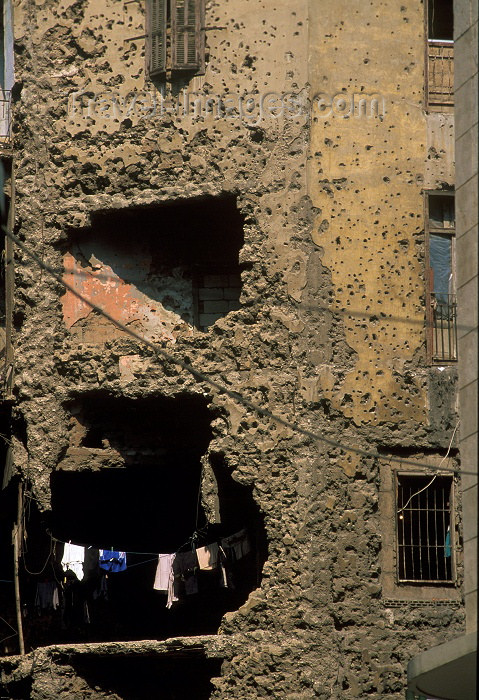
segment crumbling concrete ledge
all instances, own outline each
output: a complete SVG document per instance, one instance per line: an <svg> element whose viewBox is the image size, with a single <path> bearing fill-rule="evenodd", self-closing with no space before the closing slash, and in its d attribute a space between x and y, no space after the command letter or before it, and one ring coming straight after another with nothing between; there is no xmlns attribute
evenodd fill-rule
<svg viewBox="0 0 479 700"><path fill-rule="evenodd" d="M218 635L172 638L161 641L151 640L56 644L38 648L23 656L18 655L0 658L0 686L2 690L1 697L13 697L50 698L59 697L68 698L78 697L79 688L75 691L67 680L70 676L69 667L80 661L108 659L116 659L120 663L129 659L149 658L153 661L168 658L173 659L225 659L233 655L230 637ZM92 689L92 697L103 697ZM18 694L20 690L28 695ZM82 692L79 697L85 697Z"/></svg>
<svg viewBox="0 0 479 700"><path fill-rule="evenodd" d="M291 691L300 683L299 675L302 663L311 652L328 654L318 639L312 647L307 642L304 631L298 630L292 635L279 634L274 630L256 630L250 632L170 638L162 641L150 640L55 644L37 648L24 656L17 655L0 658L0 698L29 698L33 700L98 700L137 697L121 686L121 679L136 679L138 693L143 681L141 670L149 669L150 681L153 676L154 682L172 666L184 668L184 672L205 673L214 689L211 698L255 698L259 688L273 688L281 679ZM98 682L98 675L91 674L92 669L102 670L114 666L116 680L120 679L115 688ZM310 686L305 695L295 695L295 700L309 700L312 691ZM311 683L318 683L314 671ZM147 697L144 688L138 697Z"/></svg>
<svg viewBox="0 0 479 700"><path fill-rule="evenodd" d="M39 668L44 662L52 660L56 662L68 661L76 657L94 656L99 657L116 655L128 657L176 655L192 655L197 653L210 658L223 658L227 647L231 645L231 638L219 635L204 635L202 636L170 638L162 641L152 640L76 643L56 644L37 648L23 656L17 655L0 658L0 669L3 681L9 667L23 673L32 674L32 668Z"/></svg>

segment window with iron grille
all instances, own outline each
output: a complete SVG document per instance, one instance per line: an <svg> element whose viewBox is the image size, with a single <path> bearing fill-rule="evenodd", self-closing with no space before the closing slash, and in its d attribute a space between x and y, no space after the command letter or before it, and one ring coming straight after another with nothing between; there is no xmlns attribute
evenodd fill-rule
<svg viewBox="0 0 479 700"><path fill-rule="evenodd" d="M205 42L204 38L205 28L205 0L147 0L147 66L150 77L165 77L167 71L197 74L204 73L205 65Z"/></svg>
<svg viewBox="0 0 479 700"><path fill-rule="evenodd" d="M426 192L427 228L427 300L428 352L431 361L435 363L453 362L457 360L457 315L455 273L455 227L454 196L452 192Z"/></svg>
<svg viewBox="0 0 479 700"><path fill-rule="evenodd" d="M452 477L403 474L396 474L396 530L397 552L397 582L408 583L437 584L452 583L455 577L454 566L453 482Z"/></svg>

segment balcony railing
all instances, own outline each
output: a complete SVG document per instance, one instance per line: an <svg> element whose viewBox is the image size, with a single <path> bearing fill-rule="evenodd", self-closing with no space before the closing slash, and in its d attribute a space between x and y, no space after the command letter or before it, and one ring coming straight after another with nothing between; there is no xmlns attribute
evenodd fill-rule
<svg viewBox="0 0 479 700"><path fill-rule="evenodd" d="M454 47L452 41L428 40L428 74L427 78L428 90L428 101L430 105L454 105Z"/></svg>
<svg viewBox="0 0 479 700"><path fill-rule="evenodd" d="M1 90L0 88L0 146L9 144L11 140L11 91Z"/></svg>
<svg viewBox="0 0 479 700"><path fill-rule="evenodd" d="M455 295L435 294L431 293L432 347L432 358L434 362L443 361L453 361L457 360L457 308Z"/></svg>

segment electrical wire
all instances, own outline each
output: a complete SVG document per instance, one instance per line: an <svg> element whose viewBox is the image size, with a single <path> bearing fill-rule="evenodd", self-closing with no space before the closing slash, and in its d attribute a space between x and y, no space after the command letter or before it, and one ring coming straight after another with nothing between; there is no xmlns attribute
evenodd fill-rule
<svg viewBox="0 0 479 700"><path fill-rule="evenodd" d="M14 634L9 635L6 637L0 640L0 644L4 643L4 642L13 637L18 636L18 631L9 624L4 618L0 616L0 620L1 620L13 630Z"/></svg>
<svg viewBox="0 0 479 700"><path fill-rule="evenodd" d="M6 234L27 256L48 273L64 288L114 325L121 331L126 333L151 349L156 355L190 373L196 380L207 384L219 394L227 396L250 410L316 442L321 442L331 447L353 453L363 457L369 457L380 460L447 472L458 472L458 469L438 467L432 467L428 464L417 462L393 455L384 456L379 453L348 445L315 433L281 417L256 404L237 392L222 385L188 363L172 355L156 344L141 335L112 316L101 307L96 304L79 292L62 278L52 267L43 261L11 231L4 229ZM460 473L473 475L477 473L461 469Z"/></svg>
<svg viewBox="0 0 479 700"><path fill-rule="evenodd" d="M427 485L422 488L415 493L411 495L405 505L398 509L397 513L399 513L406 509L406 508L414 497L418 495L427 489L434 481L437 478L438 474L435 474ZM439 466L439 468L447 458L449 454L455 434L457 430L459 425L459 420L454 429L448 448L446 455L442 459Z"/></svg>
<svg viewBox="0 0 479 700"><path fill-rule="evenodd" d="M158 554L156 557L140 562L132 564L128 564L128 569L148 563L155 561L158 561Z"/></svg>
<svg viewBox="0 0 479 700"><path fill-rule="evenodd" d="M42 574L45 570L50 561L51 555L53 551L53 542L51 541L50 545L50 549L46 560L44 565L41 569L40 571L36 572L29 570L26 564L25 557L25 551L23 554L22 560L23 566L26 572L31 575L36 576L38 576Z"/></svg>
<svg viewBox="0 0 479 700"><path fill-rule="evenodd" d="M424 326L424 319L417 319L388 315L382 310L372 311L367 311L351 309L345 309L335 308L332 304L328 306L318 303L313 305L304 303L292 304L289 306L285 303L274 303L272 306L273 309L284 307L291 308L299 312L306 312L311 313L326 312L334 316L336 315L359 319L373 319L373 321L379 321L391 323L404 323L410 326ZM86 271L82 269L64 268L62 271L63 274L75 277L83 277L104 282L113 282L124 281L130 283L133 281L125 278L121 278L117 275L98 272L94 270L90 271ZM456 324L456 330L472 331L476 327L463 324ZM265 307L267 311L269 307Z"/></svg>

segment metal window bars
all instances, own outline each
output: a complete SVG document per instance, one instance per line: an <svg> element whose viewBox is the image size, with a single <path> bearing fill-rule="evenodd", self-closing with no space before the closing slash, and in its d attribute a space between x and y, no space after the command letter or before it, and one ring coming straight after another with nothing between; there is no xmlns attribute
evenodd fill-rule
<svg viewBox="0 0 479 700"><path fill-rule="evenodd" d="M11 91L0 89L0 146L9 144L11 140Z"/></svg>
<svg viewBox="0 0 479 700"><path fill-rule="evenodd" d="M432 358L434 362L457 361L457 303L455 294L448 294L430 293L430 300L431 308Z"/></svg>
<svg viewBox="0 0 479 700"><path fill-rule="evenodd" d="M427 69L428 101L430 105L454 105L454 47L452 41L428 39L428 50Z"/></svg>
<svg viewBox="0 0 479 700"><path fill-rule="evenodd" d="M397 576L399 582L439 584L452 582L454 574L453 568L454 560L452 513L452 477L397 475Z"/></svg>

